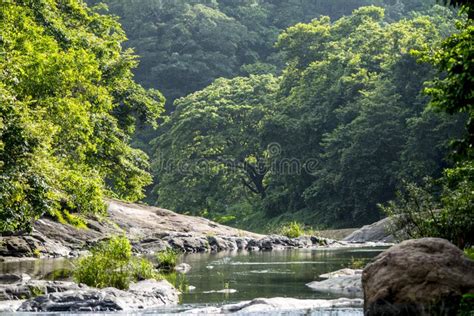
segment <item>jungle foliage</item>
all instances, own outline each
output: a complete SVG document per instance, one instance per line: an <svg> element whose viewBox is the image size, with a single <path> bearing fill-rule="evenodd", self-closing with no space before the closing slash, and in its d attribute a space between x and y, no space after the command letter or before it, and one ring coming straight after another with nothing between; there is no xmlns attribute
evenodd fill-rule
<svg viewBox="0 0 474 316"><path fill-rule="evenodd" d="M303 0L125 0L121 1L75 0L16 0L0 2L0 233L29 231L33 222L43 214L86 228L82 215L104 215L106 197L144 201L184 213L203 216L254 231L294 222L303 227L352 227L375 221L389 213L407 221L398 223L414 236L436 235L447 238L461 246L472 245L474 127L473 110L473 10L470 0L442 1L452 6L435 5L431 0L341 0L325 1Z"/></svg>
<svg viewBox="0 0 474 316"><path fill-rule="evenodd" d="M20 0L0 2L0 228L0 232L28 231L35 219L46 213L57 218L71 217L69 213L100 214L105 211L104 196L111 196L133 201L143 197L143 187L151 182L146 154L128 145L138 120L155 123L163 109L164 97L156 90L146 90L133 81L132 69L137 65L136 57L131 50L123 49L121 44L125 39L125 34L115 18L100 14L90 9L81 1L41 1Z"/></svg>
<svg viewBox="0 0 474 316"><path fill-rule="evenodd" d="M286 65L280 78L270 74L219 80L204 89L177 100L175 110L169 117L155 141L156 198L159 205L246 227L253 224L261 227L263 222L296 220L310 225L327 226L358 225L376 220L384 216L377 205L392 200L404 181L420 182L424 176L438 177L451 162L445 159L450 149L448 141L463 134L466 115L451 116L426 107L430 99L422 93L425 82L434 79L437 71L431 64L419 62L413 52L436 46L448 35L455 31L455 14L444 7L436 6L425 14L415 14L410 18L387 23L384 9L372 6L355 10L352 14L333 21L328 17L322 17L309 23L299 23L280 34L277 44Z"/></svg>

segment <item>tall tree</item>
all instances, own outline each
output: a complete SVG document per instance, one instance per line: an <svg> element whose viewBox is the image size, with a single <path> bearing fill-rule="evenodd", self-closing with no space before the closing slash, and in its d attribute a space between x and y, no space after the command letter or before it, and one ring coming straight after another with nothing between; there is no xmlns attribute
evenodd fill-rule
<svg viewBox="0 0 474 316"><path fill-rule="evenodd" d="M36 218L47 211L60 219L63 211L79 211L83 213L99 213L104 211L105 206L102 199L104 195L133 200L143 197L143 187L151 181L146 154L127 145L136 122L142 120L156 124L156 120L163 109L164 99L158 91L144 89L133 81L132 69L137 65L136 58L130 50L123 50L121 44L125 39L125 35L115 18L101 15L90 9L81 0L63 1L50 0L42 1L17 0L0 2L0 169L0 232L28 229Z"/></svg>
<svg viewBox="0 0 474 316"><path fill-rule="evenodd" d="M236 203L245 196L265 198L266 192L265 178L270 169L267 163L267 149L262 137L264 120L273 113L274 96L279 83L271 74L246 78L238 77L231 80L219 79L205 89L178 100L176 104L176 110L163 126L163 133L155 140L156 152L155 169L158 182L156 189L158 204L180 211L196 213L207 213L211 216L224 213L231 203Z"/></svg>

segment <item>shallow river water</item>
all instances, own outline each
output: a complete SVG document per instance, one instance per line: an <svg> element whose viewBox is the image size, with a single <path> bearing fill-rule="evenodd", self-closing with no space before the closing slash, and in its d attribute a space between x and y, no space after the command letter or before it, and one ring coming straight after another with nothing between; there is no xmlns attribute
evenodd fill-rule
<svg viewBox="0 0 474 316"><path fill-rule="evenodd" d="M175 312L197 307L226 304L262 297L287 297L305 299L330 299L342 297L334 294L313 291L304 284L318 279L318 275L351 266L352 262L361 260L367 262L383 250L383 248L358 248L320 249L300 249L265 252L224 252L213 254L190 254L181 256L180 261L187 263L192 267L189 273L184 276L178 274L171 277L170 281L183 291L181 298L181 306L161 311ZM38 260L22 262L0 263L0 273L26 273L35 278L41 278L63 280L68 278L68 272L73 266L73 261L61 259L53 260ZM216 293L222 290L232 293Z"/></svg>

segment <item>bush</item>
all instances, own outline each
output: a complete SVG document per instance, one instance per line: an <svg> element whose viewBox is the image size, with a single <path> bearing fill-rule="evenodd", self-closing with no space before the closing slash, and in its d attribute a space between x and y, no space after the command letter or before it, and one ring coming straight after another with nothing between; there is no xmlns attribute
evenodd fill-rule
<svg viewBox="0 0 474 316"><path fill-rule="evenodd" d="M145 259L136 258L132 257L131 245L128 239L124 237L112 237L111 239L98 245L91 250L92 255L81 259L77 267L74 272L74 278L76 282L85 284L97 288L114 287L120 289L128 289L131 282L153 278L158 278L159 276L153 267L152 263Z"/></svg>
<svg viewBox="0 0 474 316"><path fill-rule="evenodd" d="M464 251L465 254L469 259L474 261L474 248L468 248L464 249Z"/></svg>
<svg viewBox="0 0 474 316"><path fill-rule="evenodd" d="M443 178L430 182L422 188L414 184L406 184L404 192L400 193L395 201L392 201L382 208L390 216L394 218L393 224L390 229L399 239L410 238L435 237L445 238L462 249L474 245L474 162L467 161L458 164L455 168L445 169Z"/></svg>
<svg viewBox="0 0 474 316"><path fill-rule="evenodd" d="M303 225L295 221L294 221L282 226L280 233L285 236L289 238L296 238L301 236L305 234L304 230Z"/></svg>
<svg viewBox="0 0 474 316"><path fill-rule="evenodd" d="M350 269L363 269L365 266L366 265L365 260L361 259L356 259L358 258L351 257L351 260L349 266Z"/></svg>
<svg viewBox="0 0 474 316"><path fill-rule="evenodd" d="M167 249L163 251L162 251L157 254L158 265L159 269L166 271L170 271L174 269L176 267L178 258L178 252L172 249Z"/></svg>

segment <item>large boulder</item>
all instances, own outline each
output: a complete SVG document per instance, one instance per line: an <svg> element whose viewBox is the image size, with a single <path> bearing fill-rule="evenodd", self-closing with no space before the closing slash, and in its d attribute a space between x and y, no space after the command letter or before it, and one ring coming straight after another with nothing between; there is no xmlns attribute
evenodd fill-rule
<svg viewBox="0 0 474 316"><path fill-rule="evenodd" d="M365 301L364 305L365 315L455 315L463 294L474 293L474 262L468 259L461 250L444 239L434 238L425 238L414 240L409 240L394 246L377 256L374 261L363 270L362 281Z"/></svg>

